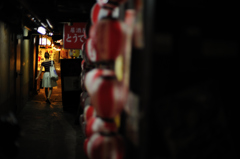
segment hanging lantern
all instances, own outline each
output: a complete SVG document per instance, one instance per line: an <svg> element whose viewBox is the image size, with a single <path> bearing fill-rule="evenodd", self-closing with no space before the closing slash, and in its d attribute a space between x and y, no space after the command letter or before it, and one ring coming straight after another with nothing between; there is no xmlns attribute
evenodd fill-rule
<svg viewBox="0 0 240 159"><path fill-rule="evenodd" d="M116 79L107 79L104 77L100 77L101 83L99 83L98 87L94 93L92 94L92 98L91 100L99 116L105 118L113 118L121 112L123 108L124 102L123 95L121 91L122 90L121 86L117 81Z"/></svg>
<svg viewBox="0 0 240 159"><path fill-rule="evenodd" d="M92 40L90 37L86 42L86 54L88 59L92 62L96 62L97 61L97 57L96 52L92 44Z"/></svg>
<svg viewBox="0 0 240 159"><path fill-rule="evenodd" d="M91 44L94 49L96 56L94 60L97 61L114 61L117 57L118 55L123 53L125 48L126 39L126 35L127 31L126 24L116 19L111 19L107 18L109 19L104 19L100 20L97 24L91 27L90 31L90 35L92 39L92 40Z"/></svg>
<svg viewBox="0 0 240 159"><path fill-rule="evenodd" d="M93 92L91 92L91 102L96 110L98 116L102 117L103 118L113 118L121 112L125 103L127 96L126 98L127 93L126 89L121 83L116 80L116 78L112 78L112 76L99 76L92 84L94 88Z"/></svg>
<svg viewBox="0 0 240 159"><path fill-rule="evenodd" d="M86 142L87 146L86 145L87 149L86 151L87 153L87 157L88 155L89 159L123 159L125 154L125 146L123 138L119 135L116 135L108 136L97 133L95 133L88 139L90 140Z"/></svg>
<svg viewBox="0 0 240 159"><path fill-rule="evenodd" d="M115 75L114 71L106 69L100 69L97 68L93 69L90 71L86 73L84 81L84 86L85 84L86 89L90 96L91 96L92 92L95 91L95 87L93 86L93 82L100 76L111 76L115 77Z"/></svg>
<svg viewBox="0 0 240 159"><path fill-rule="evenodd" d="M119 18L119 7L115 7L114 9L110 9L104 8L99 5L99 3L95 3L92 8L91 11L91 17L90 15L91 19L92 25L96 24L97 22L103 18L107 17L118 18Z"/></svg>
<svg viewBox="0 0 240 159"><path fill-rule="evenodd" d="M88 105L84 107L84 119L87 123L91 117L95 117L96 116L96 112L93 107L94 106Z"/></svg>
<svg viewBox="0 0 240 159"><path fill-rule="evenodd" d="M92 24L94 24L98 21L99 17L99 14L101 7L98 3L95 3L92 8L91 11L91 16L90 14Z"/></svg>
<svg viewBox="0 0 240 159"><path fill-rule="evenodd" d="M115 74L112 70L100 69L93 69L93 70L87 73L86 76L84 83L88 92L91 97L91 103L96 110L98 116L102 117L103 118L108 118L112 119L113 118L121 112L126 101L127 97L127 88L119 82L116 78Z"/></svg>
<svg viewBox="0 0 240 159"><path fill-rule="evenodd" d="M117 128L118 130L116 123L115 124L114 120L109 120L107 121L102 119L102 118L97 117L94 117L90 118L87 122L86 128L86 132L85 133L87 137L90 137L92 134L97 133L102 133L106 134L117 133Z"/></svg>

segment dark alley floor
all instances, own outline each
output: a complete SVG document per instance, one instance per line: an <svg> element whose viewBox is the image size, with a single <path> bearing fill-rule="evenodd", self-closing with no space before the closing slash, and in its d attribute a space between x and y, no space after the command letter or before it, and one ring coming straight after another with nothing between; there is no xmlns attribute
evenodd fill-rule
<svg viewBox="0 0 240 159"><path fill-rule="evenodd" d="M51 98L50 97L51 104L47 104L45 101L44 89L41 89L39 93L31 100L26 104L22 111L18 114L17 118L22 131L22 135L19 141L19 151L18 155L16 159L80 159L87 159L84 153L83 148L84 135L83 134L80 125L74 124L77 117L76 112L69 112L63 111L61 90L61 80L58 80L58 86L54 88Z"/></svg>

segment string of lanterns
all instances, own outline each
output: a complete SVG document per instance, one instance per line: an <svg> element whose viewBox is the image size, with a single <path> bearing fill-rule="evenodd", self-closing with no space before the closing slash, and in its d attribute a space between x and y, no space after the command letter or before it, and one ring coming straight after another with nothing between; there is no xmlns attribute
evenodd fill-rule
<svg viewBox="0 0 240 159"><path fill-rule="evenodd" d="M123 159L125 152L124 138L118 133L119 126L119 117L124 108L128 94L128 88L122 81L117 78L114 68L114 64L117 58L124 53L126 47L128 30L127 31L127 26L124 21L119 20L119 6L128 0L97 0L97 1L92 8L91 13L91 24L87 41L82 45L83 55L83 60L81 66L82 72L80 76L81 80L81 87L83 91L80 96L80 106L84 111L79 117L80 123L86 137L84 144L84 152L89 159Z"/></svg>

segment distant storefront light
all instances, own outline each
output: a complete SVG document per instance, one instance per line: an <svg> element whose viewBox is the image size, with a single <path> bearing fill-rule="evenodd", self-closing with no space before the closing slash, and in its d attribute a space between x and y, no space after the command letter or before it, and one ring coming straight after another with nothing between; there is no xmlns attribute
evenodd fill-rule
<svg viewBox="0 0 240 159"><path fill-rule="evenodd" d="M46 33L46 29L43 27L38 27L38 30L37 31L41 34L45 35Z"/></svg>
<svg viewBox="0 0 240 159"><path fill-rule="evenodd" d="M39 41L39 45L51 45L51 41L49 39L45 38L40 38Z"/></svg>

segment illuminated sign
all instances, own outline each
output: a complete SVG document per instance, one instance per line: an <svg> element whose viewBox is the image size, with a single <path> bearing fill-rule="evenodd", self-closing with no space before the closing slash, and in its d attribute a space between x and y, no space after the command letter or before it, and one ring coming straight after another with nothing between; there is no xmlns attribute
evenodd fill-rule
<svg viewBox="0 0 240 159"><path fill-rule="evenodd" d="M86 23L72 23L74 24L70 26L66 24L64 26L63 43L64 48L67 49L81 49L82 45L86 40L84 36Z"/></svg>
<svg viewBox="0 0 240 159"><path fill-rule="evenodd" d="M49 39L45 38L39 38L39 45L51 45L51 41Z"/></svg>

